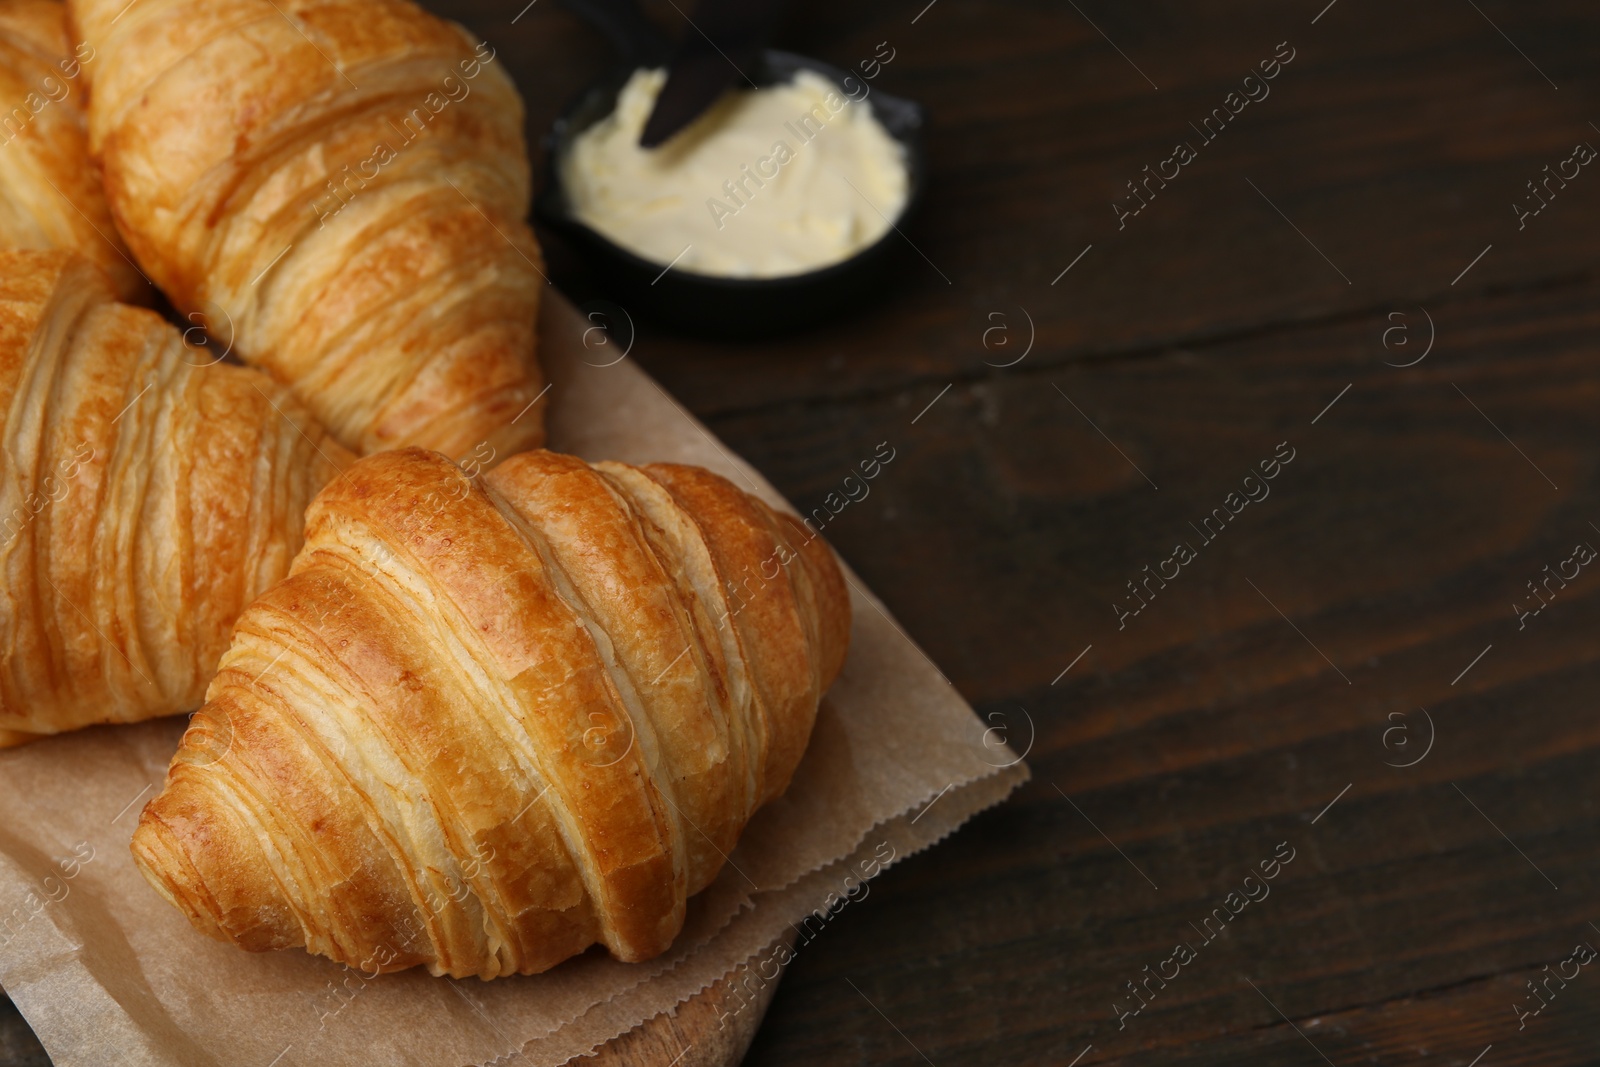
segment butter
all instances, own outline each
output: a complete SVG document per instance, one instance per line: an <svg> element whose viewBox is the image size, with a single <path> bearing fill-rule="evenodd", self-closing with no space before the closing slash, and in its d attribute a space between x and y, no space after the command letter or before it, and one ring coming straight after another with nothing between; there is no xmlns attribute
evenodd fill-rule
<svg viewBox="0 0 1600 1067"><path fill-rule="evenodd" d="M562 180L574 218L642 257L691 272L728 277L770 278L816 270L843 260L881 239L905 207L909 181L903 149L874 117L870 107L815 71L802 70L787 84L730 93L657 150L642 149L637 141L667 76L664 70L636 70L620 94L614 112L576 137L561 164Z"/></svg>

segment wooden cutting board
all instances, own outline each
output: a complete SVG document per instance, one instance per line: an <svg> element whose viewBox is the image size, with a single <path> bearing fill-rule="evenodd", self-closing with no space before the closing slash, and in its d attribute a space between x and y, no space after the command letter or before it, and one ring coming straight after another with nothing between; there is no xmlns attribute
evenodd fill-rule
<svg viewBox="0 0 1600 1067"><path fill-rule="evenodd" d="M601 1046L594 1054L569 1061L569 1067L732 1067L742 1060L751 1043L778 986L778 980L766 982L755 995L753 1002L734 990L744 978L747 969L742 966L671 1011L660 1014ZM792 934L781 942L793 946ZM762 958L770 958L770 949Z"/></svg>

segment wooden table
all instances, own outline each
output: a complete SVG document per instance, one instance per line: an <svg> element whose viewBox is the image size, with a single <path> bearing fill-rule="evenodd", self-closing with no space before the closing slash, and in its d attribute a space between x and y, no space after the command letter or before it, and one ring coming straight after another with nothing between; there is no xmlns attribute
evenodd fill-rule
<svg viewBox="0 0 1600 1067"><path fill-rule="evenodd" d="M897 458L825 532L960 689L1030 760L1036 779L1008 803L886 874L797 955L747 1061L753 1064L1471 1064L1592 1063L1600 1019L1600 972L1573 960L1580 942L1599 947L1600 572L1574 546L1600 544L1600 361L1600 168L1569 163L1579 142L1600 147L1600 9L1571 0L1516 6L1504 0L1106 3L822 2L805 5L781 43L849 67L887 41L896 56L875 84L928 105L932 188L902 277L872 310L780 342L705 343L642 326L634 357L801 506L814 507L884 441ZM454 12L501 49L528 98L532 132L610 61L602 43L554 5L474 1ZM44 1063L16 1022L0 1025L0 1063ZM556 279L582 301L605 289L554 247ZM1244 79L1281 55L1271 81Z"/></svg>

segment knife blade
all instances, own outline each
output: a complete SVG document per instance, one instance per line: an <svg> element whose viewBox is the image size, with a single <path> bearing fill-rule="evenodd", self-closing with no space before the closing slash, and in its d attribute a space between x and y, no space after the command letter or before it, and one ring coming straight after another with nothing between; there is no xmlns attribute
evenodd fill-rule
<svg viewBox="0 0 1600 1067"><path fill-rule="evenodd" d="M775 30L786 0L699 0L692 17L685 14L686 27L669 66L668 77L640 136L641 147L657 148L698 117L736 81L757 88L751 76L763 48Z"/></svg>

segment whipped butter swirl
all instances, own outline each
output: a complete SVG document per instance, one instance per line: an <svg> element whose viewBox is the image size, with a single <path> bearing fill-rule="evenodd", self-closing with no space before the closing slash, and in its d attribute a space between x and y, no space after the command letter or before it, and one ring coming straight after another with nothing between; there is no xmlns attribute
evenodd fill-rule
<svg viewBox="0 0 1600 1067"><path fill-rule="evenodd" d="M611 240L652 261L703 275L761 278L798 274L840 262L881 238L906 205L908 174L903 150L865 104L816 72L802 69L789 83L731 93L657 150L640 148L638 139L667 75L663 70L637 70L627 83L612 114L579 134L561 163L562 178L573 216Z"/></svg>

